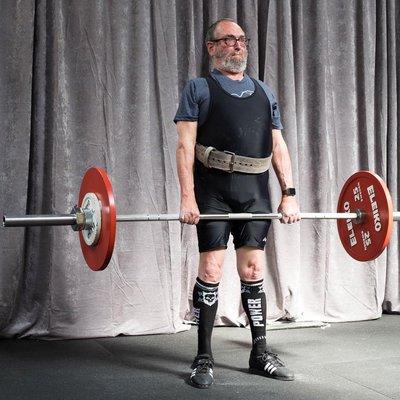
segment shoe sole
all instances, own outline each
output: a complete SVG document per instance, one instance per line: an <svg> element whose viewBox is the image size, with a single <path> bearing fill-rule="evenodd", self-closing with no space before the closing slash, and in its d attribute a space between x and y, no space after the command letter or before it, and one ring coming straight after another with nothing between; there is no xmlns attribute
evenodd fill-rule
<svg viewBox="0 0 400 400"><path fill-rule="evenodd" d="M197 384L193 382L190 379L189 381L190 385L196 388L201 389L207 389L211 387L213 383L212 383L209 385L203 385Z"/></svg>
<svg viewBox="0 0 400 400"><path fill-rule="evenodd" d="M249 372L252 374L258 375L260 376L267 377L273 379L285 381L291 381L295 380L295 377L286 377L274 376L267 373L263 371L261 371L257 369L249 368Z"/></svg>

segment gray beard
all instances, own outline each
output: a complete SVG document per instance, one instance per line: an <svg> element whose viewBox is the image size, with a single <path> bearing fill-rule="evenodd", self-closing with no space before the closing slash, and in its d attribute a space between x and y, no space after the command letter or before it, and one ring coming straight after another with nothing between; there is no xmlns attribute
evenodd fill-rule
<svg viewBox="0 0 400 400"><path fill-rule="evenodd" d="M228 57L224 59L223 59L221 64L224 70L234 73L239 73L244 72L247 66L247 56L240 60L239 60L232 57ZM215 65L214 59L213 61L213 65Z"/></svg>
<svg viewBox="0 0 400 400"><path fill-rule="evenodd" d="M247 66L247 56L245 59L239 60L231 58L226 58L228 59L223 60L222 64L225 69L230 72L237 73L239 73L244 72Z"/></svg>

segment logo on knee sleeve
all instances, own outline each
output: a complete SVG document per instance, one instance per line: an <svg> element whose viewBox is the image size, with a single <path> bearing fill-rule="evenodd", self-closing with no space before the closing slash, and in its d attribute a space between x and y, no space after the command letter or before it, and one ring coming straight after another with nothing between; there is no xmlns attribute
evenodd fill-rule
<svg viewBox="0 0 400 400"><path fill-rule="evenodd" d="M257 294L265 293L264 287L263 284L257 285L249 285L241 283L241 291L242 295L244 293L252 294L252 288L254 293L258 288L258 290Z"/></svg>
<svg viewBox="0 0 400 400"><path fill-rule="evenodd" d="M216 292L209 292L201 291L203 292L199 292L199 297L198 301L203 303L209 306L211 306L217 302L218 298L218 293Z"/></svg>

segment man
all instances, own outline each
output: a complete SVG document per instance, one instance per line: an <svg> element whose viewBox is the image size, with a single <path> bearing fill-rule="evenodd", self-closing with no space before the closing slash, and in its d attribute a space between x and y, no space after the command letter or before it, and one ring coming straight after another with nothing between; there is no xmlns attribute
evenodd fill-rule
<svg viewBox="0 0 400 400"><path fill-rule="evenodd" d="M240 26L230 19L221 19L210 26L206 35L206 44L213 68L209 77L192 79L184 90L175 119L179 136L177 151L177 166L181 191L181 222L197 225L200 259L197 278L193 293L193 306L198 325L198 352L192 366L191 384L200 388L207 388L214 382L211 337L218 301L218 289L229 233L233 235L237 261L237 268L241 281L241 293L243 306L249 320L252 334L252 347L249 363L251 372L283 380L294 380L294 375L276 355L266 349L266 300L263 284L263 252L270 221L199 221L199 212L215 214L237 212L260 213L271 212L268 190L268 170L271 160L282 189L282 199L278 209L283 215L282 222L290 224L299 220L299 210L295 197L289 153L281 132L281 125L278 106L271 91L264 83L252 79L244 73L246 67L248 39Z"/></svg>

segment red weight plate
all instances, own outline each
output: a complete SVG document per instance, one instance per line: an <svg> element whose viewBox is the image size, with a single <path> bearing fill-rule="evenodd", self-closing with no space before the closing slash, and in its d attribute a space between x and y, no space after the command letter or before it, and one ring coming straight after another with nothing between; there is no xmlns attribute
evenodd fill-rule
<svg viewBox="0 0 400 400"><path fill-rule="evenodd" d="M369 261L378 257L387 246L391 236L393 224L393 209L391 197L388 188L382 179L374 173L369 171L359 171L351 176L346 182L341 192L338 203L337 212L356 212L357 209L362 211L364 215L362 219L358 224L354 219L342 220L337 220L337 225L341 241L348 254L355 259L361 261Z"/></svg>
<svg viewBox="0 0 400 400"><path fill-rule="evenodd" d="M88 193L94 193L100 202L101 206L101 229L98 242L92 246L87 245L84 240L81 232L79 232L81 248L86 262L91 269L95 271L102 270L106 268L112 256L114 247L116 232L116 213L115 202L111 182L105 170L98 167L91 167L85 174L81 184L79 196L79 206L81 206L84 196Z"/></svg>

